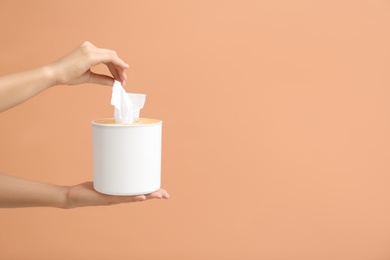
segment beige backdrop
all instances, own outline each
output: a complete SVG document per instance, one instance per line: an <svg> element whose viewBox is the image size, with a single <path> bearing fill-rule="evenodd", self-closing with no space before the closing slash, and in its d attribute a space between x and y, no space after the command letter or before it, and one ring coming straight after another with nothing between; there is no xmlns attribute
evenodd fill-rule
<svg viewBox="0 0 390 260"><path fill-rule="evenodd" d="M220 259L379 260L390 259L390 36L390 1L75 1L41 1L0 1L0 72L4 74L43 65L51 62L87 40L99 47L115 49L130 66L127 90L148 94L142 116L163 119L163 185L171 194L170 200L125 205L67 210L45 208L0 210L0 259L180 259ZM64 185L74 184L92 179L91 119L113 116L110 87L85 85L74 87L60 86L50 89L18 107L0 114L0 172L31 179ZM98 71L107 72L103 66Z"/></svg>

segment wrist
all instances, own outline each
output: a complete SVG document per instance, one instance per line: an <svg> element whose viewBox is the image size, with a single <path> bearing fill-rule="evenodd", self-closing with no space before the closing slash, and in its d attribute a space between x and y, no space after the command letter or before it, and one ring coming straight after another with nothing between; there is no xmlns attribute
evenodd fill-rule
<svg viewBox="0 0 390 260"><path fill-rule="evenodd" d="M69 206L68 195L70 187L68 186L58 186L59 190L59 198L57 207L63 209L67 209L71 208Z"/></svg>
<svg viewBox="0 0 390 260"><path fill-rule="evenodd" d="M41 72L45 80L48 84L47 83L47 88L53 87L53 86L57 85L57 83L56 74L54 69L52 65L47 65L40 68Z"/></svg>

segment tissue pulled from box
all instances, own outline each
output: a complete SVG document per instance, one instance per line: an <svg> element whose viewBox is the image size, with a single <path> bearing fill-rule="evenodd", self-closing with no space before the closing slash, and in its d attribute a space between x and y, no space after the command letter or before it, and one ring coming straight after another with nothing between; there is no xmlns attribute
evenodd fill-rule
<svg viewBox="0 0 390 260"><path fill-rule="evenodd" d="M115 81L112 90L111 105L115 106L114 115L116 123L124 124L128 124L135 123L138 121L140 111L143 107L145 102L146 95L143 94L127 93L126 92L119 81Z"/></svg>

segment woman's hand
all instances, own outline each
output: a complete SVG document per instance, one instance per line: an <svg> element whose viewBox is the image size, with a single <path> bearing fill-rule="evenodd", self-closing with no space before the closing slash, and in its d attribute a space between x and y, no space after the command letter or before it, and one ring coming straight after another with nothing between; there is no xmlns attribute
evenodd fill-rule
<svg viewBox="0 0 390 260"><path fill-rule="evenodd" d="M138 202L153 199L169 198L169 194L164 190L160 189L150 194L134 196L116 196L106 195L99 193L94 190L92 182L87 182L72 186L62 186L14 177L0 173L0 208L40 207L52 207L68 209L72 208L88 206L95 206L112 205L121 203Z"/></svg>
<svg viewBox="0 0 390 260"><path fill-rule="evenodd" d="M112 50L98 48L88 42L84 42L83 44L62 58L51 64L34 69L29 70L6 75L0 76L0 112L4 111L20 104L48 88L61 84L72 85L87 83L92 83L113 86L114 79L119 81L124 85L127 78L125 70L130 66L119 58L116 53ZM90 68L100 64L105 64L113 76L93 73Z"/></svg>
<svg viewBox="0 0 390 260"><path fill-rule="evenodd" d="M93 182L86 182L78 185L67 187L66 202L63 208L67 209L72 208L88 206L105 206L118 204L122 203L139 202L152 199L168 199L169 195L164 189L160 189L155 192L148 194L144 195L128 196L118 196L106 195L98 192L94 190L93 186Z"/></svg>
<svg viewBox="0 0 390 260"><path fill-rule="evenodd" d="M115 51L107 49L98 48L89 42L84 42L83 44L62 58L48 66L53 76L53 80L52 85L74 85L86 83L92 83L104 85L113 85L114 79L119 81L124 85L127 78L125 71L129 66L129 65L119 58ZM90 70L92 66L98 65L99 64L105 64L108 68L112 75L112 77L107 75L97 74Z"/></svg>

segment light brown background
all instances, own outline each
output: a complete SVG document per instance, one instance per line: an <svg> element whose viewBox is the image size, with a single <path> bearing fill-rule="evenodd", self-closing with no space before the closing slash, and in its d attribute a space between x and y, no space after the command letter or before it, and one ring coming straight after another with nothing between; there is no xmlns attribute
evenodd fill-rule
<svg viewBox="0 0 390 260"><path fill-rule="evenodd" d="M390 1L71 1L42 1L0 1L0 72L4 74L43 65L51 62L87 40L100 47L115 49L130 66L127 90L149 95L141 115L163 119L163 185L171 194L171 200L125 205L67 210L45 208L0 210L0 259L352 259L390 259L390 50ZM66 185L92 180L91 119L113 116L113 108L109 105L111 87L85 85L78 87L59 86L45 92L18 107L0 114L0 171L25 178ZM103 66L98 71L107 72Z"/></svg>

